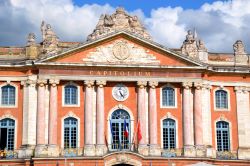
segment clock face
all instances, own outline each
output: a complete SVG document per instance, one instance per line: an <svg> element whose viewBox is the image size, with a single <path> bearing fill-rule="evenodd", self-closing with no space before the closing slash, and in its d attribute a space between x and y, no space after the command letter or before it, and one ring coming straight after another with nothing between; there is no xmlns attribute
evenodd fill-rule
<svg viewBox="0 0 250 166"><path fill-rule="evenodd" d="M124 85L122 84L118 84L114 86L112 92L112 94L115 100L120 101L124 101L128 98L129 94L128 88Z"/></svg>

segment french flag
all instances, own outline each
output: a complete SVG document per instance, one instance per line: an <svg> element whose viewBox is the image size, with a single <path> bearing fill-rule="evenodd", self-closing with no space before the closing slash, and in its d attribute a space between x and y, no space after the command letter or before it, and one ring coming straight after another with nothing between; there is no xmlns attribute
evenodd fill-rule
<svg viewBox="0 0 250 166"><path fill-rule="evenodd" d="M126 119L124 119L124 137L128 138L129 134L128 125L128 123L126 123Z"/></svg>

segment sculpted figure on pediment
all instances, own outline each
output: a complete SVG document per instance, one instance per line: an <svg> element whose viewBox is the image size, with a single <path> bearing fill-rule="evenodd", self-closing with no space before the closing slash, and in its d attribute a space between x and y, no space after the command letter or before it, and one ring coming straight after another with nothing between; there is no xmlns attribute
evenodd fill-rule
<svg viewBox="0 0 250 166"><path fill-rule="evenodd" d="M132 16L128 15L122 7L119 7L114 14L110 15L106 14L101 16L96 27L93 32L93 33L88 36L87 40L92 40L96 39L113 32L116 31L123 30L131 32L136 34L143 38L147 39L151 39L150 35L148 34L143 26L140 22L137 16Z"/></svg>

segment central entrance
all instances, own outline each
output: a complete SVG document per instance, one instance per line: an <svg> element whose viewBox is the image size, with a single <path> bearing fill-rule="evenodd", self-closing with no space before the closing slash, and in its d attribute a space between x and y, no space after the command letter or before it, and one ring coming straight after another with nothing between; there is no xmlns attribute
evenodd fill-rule
<svg viewBox="0 0 250 166"><path fill-rule="evenodd" d="M111 131L112 136L111 139L111 149L114 150L129 150L130 148L131 133L130 130L131 128L130 117L127 111L126 111L122 109L118 109L112 113L110 121Z"/></svg>

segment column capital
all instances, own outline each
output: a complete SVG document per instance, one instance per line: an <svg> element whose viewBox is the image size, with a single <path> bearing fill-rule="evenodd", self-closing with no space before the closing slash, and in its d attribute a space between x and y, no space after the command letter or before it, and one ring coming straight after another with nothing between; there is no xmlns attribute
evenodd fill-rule
<svg viewBox="0 0 250 166"><path fill-rule="evenodd" d="M184 89L190 89L192 86L192 82L182 82L182 87L183 85Z"/></svg>
<svg viewBox="0 0 250 166"><path fill-rule="evenodd" d="M91 88L94 84L94 80L85 80L84 82L84 86L85 85L89 88Z"/></svg>
<svg viewBox="0 0 250 166"><path fill-rule="evenodd" d="M203 86L202 82L194 82L194 86L196 90L200 90L204 87Z"/></svg>
<svg viewBox="0 0 250 166"><path fill-rule="evenodd" d="M36 80L26 79L28 80L25 80L21 81L21 85L22 85L26 87L31 86L31 87L35 87L36 83Z"/></svg>
<svg viewBox="0 0 250 166"><path fill-rule="evenodd" d="M138 84L139 88L143 88L147 85L147 81L137 81L137 86Z"/></svg>
<svg viewBox="0 0 250 166"><path fill-rule="evenodd" d="M237 93L246 93L250 90L246 87L244 86L235 86L234 89L236 92Z"/></svg>
<svg viewBox="0 0 250 166"><path fill-rule="evenodd" d="M106 84L106 80L97 80L96 82L96 86L97 85L101 88L103 88Z"/></svg>
<svg viewBox="0 0 250 166"><path fill-rule="evenodd" d="M37 83L39 87L44 87L45 85L46 83L47 85L47 80L43 79L39 79L38 78Z"/></svg>
<svg viewBox="0 0 250 166"><path fill-rule="evenodd" d="M154 89L154 87L155 89L157 85L158 87L158 82L156 81L149 81L149 86Z"/></svg>
<svg viewBox="0 0 250 166"><path fill-rule="evenodd" d="M207 83L208 84L203 84L202 87L202 89L208 89L209 90L213 87L211 85Z"/></svg>
<svg viewBox="0 0 250 166"><path fill-rule="evenodd" d="M51 79L49 80L49 84L51 84L54 88L58 83L59 85L60 80L58 79Z"/></svg>

